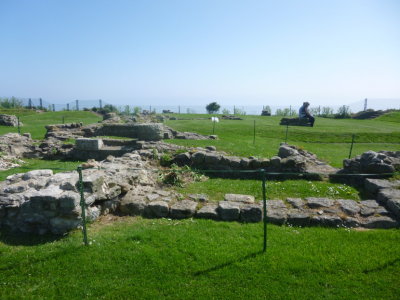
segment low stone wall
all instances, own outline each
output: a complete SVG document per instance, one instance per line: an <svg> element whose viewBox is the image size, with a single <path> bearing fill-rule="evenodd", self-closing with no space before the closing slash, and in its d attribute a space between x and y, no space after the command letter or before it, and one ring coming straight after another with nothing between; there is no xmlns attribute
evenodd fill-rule
<svg viewBox="0 0 400 300"><path fill-rule="evenodd" d="M340 173L344 173L357 174L362 173L377 174L392 173L396 171L400 171L400 151L381 151L377 152L373 151L367 151L362 154L355 157L351 159L345 159L343 162L343 168Z"/></svg>
<svg viewBox="0 0 400 300"><path fill-rule="evenodd" d="M113 136L135 138L140 140L149 141L158 141L163 139L165 130L163 124L159 123L148 123L146 124L104 124L100 127L98 127L94 133L94 136Z"/></svg>
<svg viewBox="0 0 400 300"><path fill-rule="evenodd" d="M193 149L185 153L180 153L174 157L173 162L180 166L187 165L197 169L210 170L252 170L263 169L269 172L279 172L310 173L310 179L314 175L311 173L328 174L338 172L336 169L317 159L316 155L304 150L283 143L279 148L278 155L269 159L252 157L246 158L231 156L216 151L215 147L211 146L204 149L202 148ZM315 178L319 178L318 174Z"/></svg>

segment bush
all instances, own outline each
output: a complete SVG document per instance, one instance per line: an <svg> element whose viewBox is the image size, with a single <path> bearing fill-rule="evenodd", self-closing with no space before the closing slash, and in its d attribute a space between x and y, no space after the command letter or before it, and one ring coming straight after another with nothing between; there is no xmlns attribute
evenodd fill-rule
<svg viewBox="0 0 400 300"><path fill-rule="evenodd" d="M351 118L351 114L349 106L344 105L340 107L339 107L338 111L334 116L335 119L340 119Z"/></svg>
<svg viewBox="0 0 400 300"><path fill-rule="evenodd" d="M275 115L278 116L286 117L289 116L297 116L296 110L295 112L294 110L287 108L283 109L277 109Z"/></svg>
<svg viewBox="0 0 400 300"><path fill-rule="evenodd" d="M225 115L229 115L230 113L231 112L227 109L225 107L222 111L222 114Z"/></svg>
<svg viewBox="0 0 400 300"><path fill-rule="evenodd" d="M14 108L22 108L23 106L23 101L14 97L10 97L12 98L0 98L0 107L3 108L7 109Z"/></svg>
<svg viewBox="0 0 400 300"><path fill-rule="evenodd" d="M333 115L333 108L329 107L322 107L322 111L320 115L320 116L325 118L332 117Z"/></svg>
<svg viewBox="0 0 400 300"><path fill-rule="evenodd" d="M220 106L217 102L213 102L209 104L206 107L207 112L210 114L212 114L218 112L220 108Z"/></svg>

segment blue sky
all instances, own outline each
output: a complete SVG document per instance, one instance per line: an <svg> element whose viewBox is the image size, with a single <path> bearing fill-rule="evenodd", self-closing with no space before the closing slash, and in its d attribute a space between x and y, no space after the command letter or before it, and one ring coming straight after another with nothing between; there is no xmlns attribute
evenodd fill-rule
<svg viewBox="0 0 400 300"><path fill-rule="evenodd" d="M169 104L200 105L215 101L225 105L275 105L296 104L306 100L316 105L335 105L351 103L367 98L400 98L400 0L295 1L246 1L202 0L160 1L142 0L84 1L0 0L0 96L41 97L48 102L61 103L78 99L101 99L114 104Z"/></svg>

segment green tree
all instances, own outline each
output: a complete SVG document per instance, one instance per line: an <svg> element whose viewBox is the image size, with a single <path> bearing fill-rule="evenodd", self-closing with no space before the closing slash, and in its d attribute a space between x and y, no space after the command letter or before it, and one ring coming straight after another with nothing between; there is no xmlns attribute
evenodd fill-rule
<svg viewBox="0 0 400 300"><path fill-rule="evenodd" d="M207 112L210 114L212 114L218 112L220 108L220 106L217 102L213 102L209 104L206 107Z"/></svg>

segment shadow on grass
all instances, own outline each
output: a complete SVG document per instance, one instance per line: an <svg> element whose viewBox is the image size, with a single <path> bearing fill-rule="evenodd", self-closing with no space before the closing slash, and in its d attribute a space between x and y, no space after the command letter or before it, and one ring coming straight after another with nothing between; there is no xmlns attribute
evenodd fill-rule
<svg viewBox="0 0 400 300"><path fill-rule="evenodd" d="M8 245L15 246L34 246L56 241L61 239L64 237L61 235L53 235L49 234L43 235L35 235L27 233L15 232L8 229L0 229L0 242Z"/></svg>
<svg viewBox="0 0 400 300"><path fill-rule="evenodd" d="M363 272L364 274L368 274L374 272L378 272L388 268L396 265L400 263L400 258L398 258L389 261L381 265L374 268L364 270Z"/></svg>
<svg viewBox="0 0 400 300"><path fill-rule="evenodd" d="M203 270L198 271L193 273L194 276L197 276L206 275L211 272L219 270L232 265L235 263L246 261L246 260L254 258L264 253L263 251L259 251L257 252L251 253L245 256L241 257L237 259L232 260L222 264L217 265L213 267Z"/></svg>

